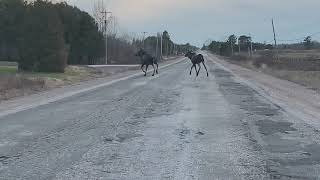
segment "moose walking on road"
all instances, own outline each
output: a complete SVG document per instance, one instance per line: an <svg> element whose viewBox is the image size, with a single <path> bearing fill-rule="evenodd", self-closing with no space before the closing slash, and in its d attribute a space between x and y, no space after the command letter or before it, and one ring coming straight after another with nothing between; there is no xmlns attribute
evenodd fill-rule
<svg viewBox="0 0 320 180"><path fill-rule="evenodd" d="M141 59L141 69L145 74L144 76L148 75L147 74L148 67L150 64L153 68L154 69L152 77L153 76L154 76L156 72L158 75L158 67L159 69L157 59L146 52L145 50L141 49L136 53L136 56L139 56ZM144 71L144 66L146 66L146 68ZM156 64L156 69L155 67Z"/></svg>
<svg viewBox="0 0 320 180"><path fill-rule="evenodd" d="M205 64L203 55L202 54L198 54L198 55L195 53L190 51L185 54L185 57L188 57L191 61L193 65L192 66L190 71L190 75L192 74L192 70L194 67L196 71L196 75L198 76L201 69L201 63L202 63L207 73L207 76L209 76L209 74L207 68ZM197 70L197 66L195 65L198 65L199 66L199 70Z"/></svg>

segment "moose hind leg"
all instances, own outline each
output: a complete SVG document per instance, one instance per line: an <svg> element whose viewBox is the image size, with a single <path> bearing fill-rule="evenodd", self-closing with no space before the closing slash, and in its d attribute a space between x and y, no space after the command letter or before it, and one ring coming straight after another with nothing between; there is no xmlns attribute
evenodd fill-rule
<svg viewBox="0 0 320 180"><path fill-rule="evenodd" d="M206 66L203 60L202 64L203 64L207 74L207 77L209 77L209 74Z"/></svg>
<svg viewBox="0 0 320 180"><path fill-rule="evenodd" d="M199 64L198 63L199 68L197 72L197 76L199 76L199 73L201 69L201 65Z"/></svg>
<svg viewBox="0 0 320 180"><path fill-rule="evenodd" d="M154 63L156 64L156 73L159 74L158 70L159 68L159 67L158 63Z"/></svg>
<svg viewBox="0 0 320 180"><path fill-rule="evenodd" d="M152 76L156 75L155 74L156 69L155 68L154 64L152 64L153 69L153 73Z"/></svg>
<svg viewBox="0 0 320 180"><path fill-rule="evenodd" d="M146 69L144 77L145 76L147 75L148 67L150 65L146 65Z"/></svg>
<svg viewBox="0 0 320 180"><path fill-rule="evenodd" d="M141 65L141 69L145 74L145 70L142 68L146 65L142 64L144 65Z"/></svg>
<svg viewBox="0 0 320 180"><path fill-rule="evenodd" d="M193 67L195 67L195 65L192 65L190 72L190 76L192 73Z"/></svg>

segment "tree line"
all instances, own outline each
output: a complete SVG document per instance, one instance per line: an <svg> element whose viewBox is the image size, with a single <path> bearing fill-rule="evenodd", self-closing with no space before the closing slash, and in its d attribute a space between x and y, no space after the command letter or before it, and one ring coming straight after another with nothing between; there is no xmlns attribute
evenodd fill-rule
<svg viewBox="0 0 320 180"><path fill-rule="evenodd" d="M260 50L271 50L275 47L271 44L255 42L252 41L252 37L246 35L242 35L238 37L234 35L230 35L225 41L213 41L209 44L207 45L203 45L202 49L205 50L209 50L214 53L217 54L224 56L231 56L235 54L244 53L248 52L249 54L251 51ZM311 36L307 36L303 41L303 42L298 43L286 44L280 44L276 47L279 49L301 49L312 50L310 49L320 48L320 43L312 40Z"/></svg>
<svg viewBox="0 0 320 180"><path fill-rule="evenodd" d="M230 35L226 40L227 41L213 41L208 45L204 45L201 49L208 50L209 50L214 53L217 54L224 56L231 56L237 53L242 53L249 52L255 50L273 49L273 45L264 43L252 42L252 37L246 35L242 35L238 37L234 35Z"/></svg>
<svg viewBox="0 0 320 180"><path fill-rule="evenodd" d="M281 44L277 47L280 49L293 49L300 50L304 49L307 50L318 49L320 48L320 44L319 42L312 39L312 36L308 36L303 39L303 42L297 43L285 44Z"/></svg>
<svg viewBox="0 0 320 180"><path fill-rule="evenodd" d="M0 0L0 50L2 58L7 60L18 61L20 70L29 71L63 72L67 64L91 64L98 59L105 56L105 46L103 34L99 32L95 20L87 13L82 11L75 7L70 6L65 3L58 3L54 4L48 1L37 0L29 3L22 0Z"/></svg>
<svg viewBox="0 0 320 180"><path fill-rule="evenodd" d="M55 3L45 0L26 1L24 0L0 0L0 60L10 61L14 61L18 62L20 70L25 71L58 72L64 72L65 67L69 64L78 64L82 65L93 64L105 64L106 48L104 28L105 23L102 19L100 9L104 9L103 4L98 6L94 12L93 17L86 12L82 11L76 7L71 6L64 2L59 3ZM144 41L140 39L134 39L126 35L119 36L113 27L108 30L108 61L115 64L124 63L128 64L133 63L138 63L139 59L134 55L138 48L144 48L153 55L160 54L160 41L157 47L157 38L159 42L159 37L155 36L147 37ZM180 45L173 43L167 30L162 33L162 51L164 56L168 56L179 53L197 49L189 44ZM113 17L113 24L117 20Z"/></svg>
<svg viewBox="0 0 320 180"><path fill-rule="evenodd" d="M161 35L159 34L156 36L150 36L146 38L144 43L143 42L139 42L143 44L144 47L141 47L154 56L157 56L158 59L163 58L159 56L161 56L161 52L160 51L162 50L162 56L169 56L176 55L180 54L185 53L188 51L194 51L198 49L198 48L188 43L184 44L178 44L174 42L173 42L168 31L164 31ZM162 41L162 43L159 41L163 40ZM162 49L161 46L160 48L161 45L162 44Z"/></svg>

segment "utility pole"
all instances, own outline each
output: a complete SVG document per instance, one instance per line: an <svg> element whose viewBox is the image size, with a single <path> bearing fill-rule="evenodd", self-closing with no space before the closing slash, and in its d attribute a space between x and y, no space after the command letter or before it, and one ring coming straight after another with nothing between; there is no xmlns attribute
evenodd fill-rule
<svg viewBox="0 0 320 180"><path fill-rule="evenodd" d="M161 56L160 57L162 61L163 53L163 37L161 33L160 34L160 39L161 37L160 46L161 44L160 49L160 54Z"/></svg>
<svg viewBox="0 0 320 180"><path fill-rule="evenodd" d="M156 58L158 58L158 53L159 39L159 33L157 33L156 42Z"/></svg>
<svg viewBox="0 0 320 180"><path fill-rule="evenodd" d="M142 32L143 34L143 47L145 50L145 36L147 32Z"/></svg>
<svg viewBox="0 0 320 180"><path fill-rule="evenodd" d="M249 32L250 42L250 56L253 56L253 51L252 38L251 34Z"/></svg>
<svg viewBox="0 0 320 180"><path fill-rule="evenodd" d="M113 34L116 35L116 18L117 17L113 16Z"/></svg>
<svg viewBox="0 0 320 180"><path fill-rule="evenodd" d="M169 52L170 54L169 49L169 40L168 39L166 45L167 45L166 49L167 53L166 51L167 54L167 57L169 57Z"/></svg>
<svg viewBox="0 0 320 180"><path fill-rule="evenodd" d="M241 51L241 47L240 42L238 37L238 42L239 54L240 56Z"/></svg>
<svg viewBox="0 0 320 180"><path fill-rule="evenodd" d="M274 21L272 17L272 24L273 30L274 40L276 52L276 55L278 57L276 57L278 61L279 56L278 53L277 43L275 30Z"/></svg>
<svg viewBox="0 0 320 180"><path fill-rule="evenodd" d="M104 63L108 64L108 35L107 30L108 32L107 26L108 22L107 22L108 20L107 15L112 13L113 12L109 12L105 10L100 13L102 13L104 17L104 21L105 27L104 29L105 33L106 52L106 57L105 61L107 61Z"/></svg>
<svg viewBox="0 0 320 180"><path fill-rule="evenodd" d="M233 57L234 54L233 43L230 38L230 44L232 55Z"/></svg>

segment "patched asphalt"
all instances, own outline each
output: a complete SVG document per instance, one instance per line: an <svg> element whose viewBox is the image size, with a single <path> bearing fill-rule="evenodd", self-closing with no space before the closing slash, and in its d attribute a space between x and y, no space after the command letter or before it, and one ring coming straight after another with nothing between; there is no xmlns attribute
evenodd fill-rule
<svg viewBox="0 0 320 180"><path fill-rule="evenodd" d="M189 76L191 65L188 60L163 69L160 75L153 77L140 76L117 82L109 86L86 92L48 104L0 118L0 179L109 179L318 179L320 175L320 154L319 133L303 121L285 112L282 108L268 100L257 91L236 77L231 72L206 59L210 76L207 78L203 68L199 77Z"/></svg>

